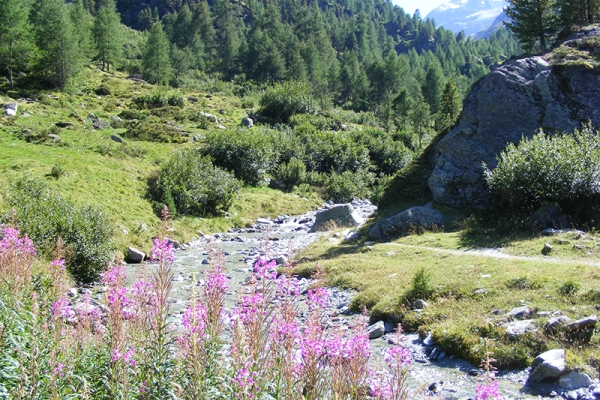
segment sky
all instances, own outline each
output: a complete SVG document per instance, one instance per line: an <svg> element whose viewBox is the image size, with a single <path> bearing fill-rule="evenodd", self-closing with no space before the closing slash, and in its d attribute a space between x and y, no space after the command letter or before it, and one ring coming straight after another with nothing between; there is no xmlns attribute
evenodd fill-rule
<svg viewBox="0 0 600 400"><path fill-rule="evenodd" d="M392 0L392 3L399 6L403 8L405 12L412 16L417 8L419 10L423 19L431 10L449 1L447 0Z"/></svg>

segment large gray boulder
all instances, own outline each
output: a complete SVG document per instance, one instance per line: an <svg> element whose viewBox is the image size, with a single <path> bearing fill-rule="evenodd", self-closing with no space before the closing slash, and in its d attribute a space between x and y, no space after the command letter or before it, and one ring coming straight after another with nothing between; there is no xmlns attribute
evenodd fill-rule
<svg viewBox="0 0 600 400"><path fill-rule="evenodd" d="M313 232L329 230L336 227L355 227L363 224L364 220L354 209L351 204L340 204L319 212L316 215L315 221L310 231Z"/></svg>
<svg viewBox="0 0 600 400"><path fill-rule="evenodd" d="M380 221L370 229L369 236L379 241L386 240L399 236L406 235L416 230L421 231L433 228L434 226L441 227L444 222L444 217L442 213L434 208L431 202L425 205L413 207L403 211L389 218Z"/></svg>
<svg viewBox="0 0 600 400"><path fill-rule="evenodd" d="M556 380L562 375L565 370L565 351L562 349L554 349L541 354L535 358L531 366L531 370L527 383L535 383L547 380Z"/></svg>
<svg viewBox="0 0 600 400"><path fill-rule="evenodd" d="M476 85L465 101L463 110L456 126L435 146L433 156L434 168L428 182L435 202L457 208L482 208L488 205L492 199L484 179L482 162L493 169L497 164L497 156L510 143L516 144L524 137L530 138L541 129L548 133L561 132L572 132L583 121L591 120L593 125L600 125L600 117L600 73L593 69L567 67L553 68L543 57L535 56L507 62L489 74Z"/></svg>
<svg viewBox="0 0 600 400"><path fill-rule="evenodd" d="M18 105L15 101L14 103L10 103L6 105L5 106L5 114L8 116L16 116L18 108Z"/></svg>

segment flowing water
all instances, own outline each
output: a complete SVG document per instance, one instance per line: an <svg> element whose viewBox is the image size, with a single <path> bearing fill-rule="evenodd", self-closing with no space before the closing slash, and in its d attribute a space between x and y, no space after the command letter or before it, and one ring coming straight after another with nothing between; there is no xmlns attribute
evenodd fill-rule
<svg viewBox="0 0 600 400"><path fill-rule="evenodd" d="M173 310L176 315L181 312L190 296L204 284L203 270L207 268L215 249L221 250L230 289L226 297L226 307L232 307L246 280L250 277L254 262L261 256L273 259L287 256L318 239L322 233L309 233L316 211L301 216L293 217L282 216L273 221L262 220L251 229L239 229L224 233L202 237L184 246L182 250L175 252L173 290L174 301ZM413 360L410 371L410 386L420 391L430 389L429 393L433 398L444 399L474 399L475 387L484 380L482 375L473 376L478 368L465 361L443 354L439 348L436 349L438 357L432 362L427 355L431 352L431 343L422 340L415 334L406 334L404 343L410 347ZM501 394L508 399L536 399L545 398L528 391L523 385L528 375L527 370L500 372L498 381ZM334 288L328 288L332 325L350 325L357 315L348 315L345 311L354 293ZM381 354L391 345L387 342L392 334L370 341L374 366L380 365ZM376 209L369 202L354 202L354 208L366 218ZM130 267L128 271L131 280L139 273L138 268ZM309 284L305 278L301 283L301 287ZM540 390L547 393L551 390L547 387Z"/></svg>

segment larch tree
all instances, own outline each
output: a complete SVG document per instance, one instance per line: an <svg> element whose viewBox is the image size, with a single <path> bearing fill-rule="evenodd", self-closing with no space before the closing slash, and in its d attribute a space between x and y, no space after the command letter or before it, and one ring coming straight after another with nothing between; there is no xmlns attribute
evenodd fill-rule
<svg viewBox="0 0 600 400"><path fill-rule="evenodd" d="M62 0L38 0L30 15L35 32L36 45L40 50L40 56L38 62L39 69L53 85L59 88L64 88L68 81L75 76L80 69L83 57L79 45L75 27L70 18L68 7Z"/></svg>
<svg viewBox="0 0 600 400"><path fill-rule="evenodd" d="M446 129L452 127L458 118L462 109L462 103L460 94L454 80L450 79L445 85L441 96L440 115L440 124L442 129Z"/></svg>
<svg viewBox="0 0 600 400"><path fill-rule="evenodd" d="M505 12L509 19L505 24L508 28L512 30L521 43L523 47L529 54L538 51L545 52L552 38L558 30L558 18L555 0L508 0L509 5L505 8Z"/></svg>
<svg viewBox="0 0 600 400"><path fill-rule="evenodd" d="M100 5L95 18L92 30L98 60L102 63L102 70L110 71L110 65L114 65L120 59L122 52L120 24L120 18L117 12L114 0L104 0Z"/></svg>
<svg viewBox="0 0 600 400"><path fill-rule="evenodd" d="M14 84L13 79L14 70L23 69L28 63L34 50L33 39L28 21L28 8L23 0L0 0L0 65L7 70L8 74L10 88L12 89Z"/></svg>
<svg viewBox="0 0 600 400"><path fill-rule="evenodd" d="M157 22L151 27L142 58L142 72L144 77L150 81L159 84L168 84L173 76L173 72L169 55L170 45L167 37L163 29L161 22Z"/></svg>

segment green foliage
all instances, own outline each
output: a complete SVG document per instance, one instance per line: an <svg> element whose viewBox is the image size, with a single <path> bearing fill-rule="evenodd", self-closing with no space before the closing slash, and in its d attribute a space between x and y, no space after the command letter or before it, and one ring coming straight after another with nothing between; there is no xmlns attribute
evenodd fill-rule
<svg viewBox="0 0 600 400"><path fill-rule="evenodd" d="M371 185L374 183L374 175L366 170L361 169L355 172L347 170L341 173L333 172L325 177L322 186L324 199L333 201L339 203L346 203L351 201L355 198L365 198L369 197Z"/></svg>
<svg viewBox="0 0 600 400"><path fill-rule="evenodd" d="M177 152L166 162L162 165L157 175L151 180L150 191L151 198L157 203L156 210L162 209L162 205L166 205L173 214L200 216L215 215L228 210L239 192L240 184L231 174L213 165L208 158L204 157L196 150L185 150Z"/></svg>
<svg viewBox="0 0 600 400"><path fill-rule="evenodd" d="M234 129L236 130L216 131L208 134L205 141L206 146L203 150L204 154L210 156L216 165L226 170L233 172L236 178L249 185L257 186L264 182L265 175L269 172L274 165L276 155L274 151L273 144L268 134L263 132L259 133L255 130L249 131L246 129Z"/></svg>
<svg viewBox="0 0 600 400"><path fill-rule="evenodd" d="M566 297L572 297L580 290L581 286L579 283L573 280L567 280L567 281L562 284L562 285L558 287L558 293L563 296Z"/></svg>
<svg viewBox="0 0 600 400"><path fill-rule="evenodd" d="M431 273L423 267L416 271L414 275L409 289L407 294L407 298L411 300L422 299L429 299L433 295L434 291L431 280Z"/></svg>
<svg viewBox="0 0 600 400"><path fill-rule="evenodd" d="M55 178L56 179L58 179L65 174L66 171L64 169L59 163L55 163L57 164L54 164L51 170L49 175Z"/></svg>
<svg viewBox="0 0 600 400"><path fill-rule="evenodd" d="M113 245L112 246L113 227L107 215L96 207L87 205L78 206L54 192L41 180L22 178L13 183L5 195L8 204L16 210L16 221L23 232L31 238L42 253L49 256L54 252L57 239L61 238L65 246L65 256L68 270L76 280L84 282L92 282L97 280L112 257Z"/></svg>
<svg viewBox="0 0 600 400"><path fill-rule="evenodd" d="M11 90L13 87L13 71L21 71L27 67L33 55L34 49L33 40L27 14L28 8L23 0L0 0L0 66L8 71L9 84Z"/></svg>
<svg viewBox="0 0 600 400"><path fill-rule="evenodd" d="M178 129L169 125L143 121L139 121L134 124L124 133L124 137L140 140L165 143L184 143L188 141L188 138L181 133Z"/></svg>
<svg viewBox="0 0 600 400"><path fill-rule="evenodd" d="M296 82L284 82L267 89L260 99L259 103L260 107L259 111L262 116L276 122L282 122L287 123L294 114L314 114L316 110L315 102L310 93L307 85Z"/></svg>
<svg viewBox="0 0 600 400"><path fill-rule="evenodd" d="M112 93L109 87L103 84L96 89L95 88L95 92L97 95L104 96L109 95Z"/></svg>
<svg viewBox="0 0 600 400"><path fill-rule="evenodd" d="M185 104L185 100L182 94L178 92L169 93L163 90L157 90L149 95L139 96L133 99L134 103L139 107L148 109L164 107L170 106L177 107L183 107Z"/></svg>
<svg viewBox="0 0 600 400"><path fill-rule="evenodd" d="M122 53L121 35L119 14L117 13L115 0L104 0L101 4L96 14L93 25L92 32L96 50L98 55L98 59L102 64L102 70L110 71L110 65L114 65L120 60Z"/></svg>
<svg viewBox="0 0 600 400"><path fill-rule="evenodd" d="M530 53L538 51L546 52L545 51L559 29L558 23L557 4L556 0L509 0L509 5L505 10L509 20L504 24L513 31L526 51Z"/></svg>
<svg viewBox="0 0 600 400"><path fill-rule="evenodd" d="M288 163L284 163L280 165L275 174L277 180L281 181L287 185L290 190L295 186L296 186L304 182L306 178L306 167L300 159L296 158L292 158Z"/></svg>
<svg viewBox="0 0 600 400"><path fill-rule="evenodd" d="M499 155L497 167L491 170L486 167L485 176L491 190L498 195L501 202L516 209L533 210L546 202L557 202L566 212L575 217L586 217L600 196L600 189L597 184L597 172L600 168L600 142L597 131L586 125L581 130L577 130L571 135L567 134L551 136L543 133L536 134L530 139L525 138L516 146L511 144Z"/></svg>
<svg viewBox="0 0 600 400"><path fill-rule="evenodd" d="M173 70L171 65L171 61L169 57L169 42L167 37L163 30L162 22L156 22L152 27L150 31L142 58L142 72L145 78L151 82L159 84L168 84L173 76Z"/></svg>

